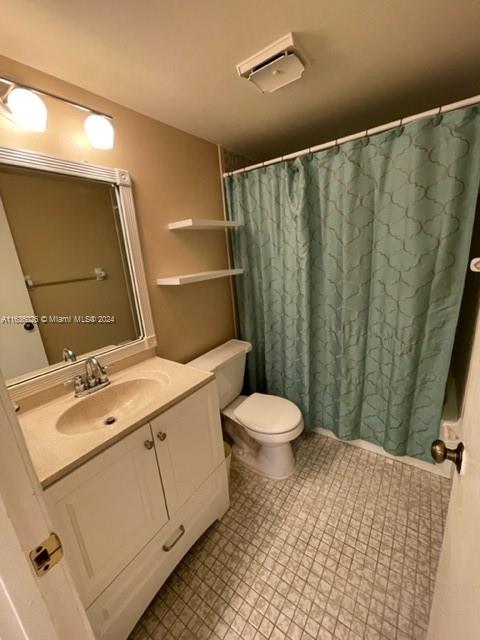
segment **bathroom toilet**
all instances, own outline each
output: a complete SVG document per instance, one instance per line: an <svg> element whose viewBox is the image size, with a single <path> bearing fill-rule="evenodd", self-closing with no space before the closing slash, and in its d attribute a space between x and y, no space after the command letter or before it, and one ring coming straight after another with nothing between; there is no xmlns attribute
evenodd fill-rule
<svg viewBox="0 0 480 640"><path fill-rule="evenodd" d="M274 479L282 479L291 475L295 469L295 461L291 442L302 433L304 427L302 414L297 406L292 402L279 396L257 393L247 396L240 395L242 389L247 353L253 349L250 343L238 340L231 340L188 363L188 366L216 373L218 393L224 428L233 440L232 454L255 471Z"/></svg>

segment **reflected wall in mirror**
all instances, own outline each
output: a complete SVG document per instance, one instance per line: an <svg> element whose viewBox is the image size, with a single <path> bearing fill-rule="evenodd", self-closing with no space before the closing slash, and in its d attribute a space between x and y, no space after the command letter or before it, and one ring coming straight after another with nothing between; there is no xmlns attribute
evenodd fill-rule
<svg viewBox="0 0 480 640"><path fill-rule="evenodd" d="M7 381L63 361L63 349L71 349L78 357L92 352L96 353L138 339L141 335L140 325L121 224L116 185L36 170L0 165L0 366Z"/></svg>

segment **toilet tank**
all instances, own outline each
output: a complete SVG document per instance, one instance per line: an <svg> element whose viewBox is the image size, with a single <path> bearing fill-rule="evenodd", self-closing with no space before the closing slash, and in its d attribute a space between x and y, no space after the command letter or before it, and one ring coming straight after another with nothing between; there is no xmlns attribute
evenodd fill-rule
<svg viewBox="0 0 480 640"><path fill-rule="evenodd" d="M252 347L249 342L233 339L187 363L187 365L204 371L214 372L216 376L219 399L220 409L222 409L240 395L242 390L247 353L251 351Z"/></svg>

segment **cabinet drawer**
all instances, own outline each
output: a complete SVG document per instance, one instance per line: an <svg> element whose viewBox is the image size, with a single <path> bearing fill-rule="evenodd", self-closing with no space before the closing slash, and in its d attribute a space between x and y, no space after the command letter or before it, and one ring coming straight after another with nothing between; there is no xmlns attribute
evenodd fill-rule
<svg viewBox="0 0 480 640"><path fill-rule="evenodd" d="M222 462L224 458L222 434L216 384L212 382L199 390L175 406L151 421L153 435L170 517L180 508Z"/></svg>
<svg viewBox="0 0 480 640"><path fill-rule="evenodd" d="M166 523L168 519L158 468L153 448L149 450L143 445L146 440L151 441L150 425L145 425L71 473L45 491L45 498L55 526L62 540L64 551L72 570L82 601L86 607L108 586L126 565Z"/></svg>
<svg viewBox="0 0 480 640"><path fill-rule="evenodd" d="M228 488L225 461L219 466L170 521L149 543L86 611L97 639L102 640L125 640L132 629L160 587L181 559L198 538L214 521L222 516L229 506ZM177 542L166 552L163 545L170 546L178 538ZM186 531L179 539L182 525Z"/></svg>

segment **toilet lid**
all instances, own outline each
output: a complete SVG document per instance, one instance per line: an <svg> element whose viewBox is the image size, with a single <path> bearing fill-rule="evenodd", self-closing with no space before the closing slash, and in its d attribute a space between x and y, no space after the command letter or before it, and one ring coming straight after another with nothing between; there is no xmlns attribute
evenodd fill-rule
<svg viewBox="0 0 480 640"><path fill-rule="evenodd" d="M292 430L300 423L302 416L300 410L293 402L278 396L255 393L251 395L234 410L234 415L244 426L253 431L269 434L281 434Z"/></svg>

